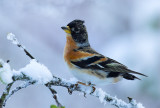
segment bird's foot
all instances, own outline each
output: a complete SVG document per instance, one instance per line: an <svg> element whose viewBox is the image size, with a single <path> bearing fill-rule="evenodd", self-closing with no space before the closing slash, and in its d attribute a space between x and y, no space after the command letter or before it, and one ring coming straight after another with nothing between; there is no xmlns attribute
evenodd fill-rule
<svg viewBox="0 0 160 108"><path fill-rule="evenodd" d="M89 94L93 94L95 92L96 88L94 86L90 86L92 87L92 92Z"/></svg>
<svg viewBox="0 0 160 108"><path fill-rule="evenodd" d="M91 82L86 83L89 85L87 86L96 86L96 85L91 83Z"/></svg>
<svg viewBox="0 0 160 108"><path fill-rule="evenodd" d="M94 84L93 84L90 82L88 82L88 86L91 86L92 88L92 92L90 94L94 93L96 89L94 86L96 85Z"/></svg>

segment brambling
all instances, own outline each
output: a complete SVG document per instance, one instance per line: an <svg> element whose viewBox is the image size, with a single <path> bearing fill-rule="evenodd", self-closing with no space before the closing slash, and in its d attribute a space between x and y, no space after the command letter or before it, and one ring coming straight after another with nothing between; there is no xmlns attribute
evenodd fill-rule
<svg viewBox="0 0 160 108"><path fill-rule="evenodd" d="M128 80L141 79L131 74L138 74L143 76L147 76L143 74L133 71L129 69L124 65L116 61L97 52L93 49L92 49L88 40L88 36L86 28L84 24L84 21L80 20L73 20L73 21L69 23L66 27L61 27L66 33L67 42L64 50L64 59L72 73L76 78L84 83L89 83L97 85L100 85L110 83L115 83L123 79L124 78Z"/></svg>

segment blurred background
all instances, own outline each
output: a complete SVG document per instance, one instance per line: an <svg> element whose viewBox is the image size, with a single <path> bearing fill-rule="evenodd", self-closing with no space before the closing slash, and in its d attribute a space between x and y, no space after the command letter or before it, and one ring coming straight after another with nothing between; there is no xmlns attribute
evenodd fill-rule
<svg viewBox="0 0 160 108"><path fill-rule="evenodd" d="M85 24L87 27L90 44L94 49L108 57L110 57L126 65L131 69L148 75L149 77L138 76L143 80L130 81L124 80L116 84L107 85L102 87L106 92L123 100L128 101L127 97L131 97L142 103L147 108L160 108L160 35L160 0L86 0L0 0L0 58L4 60L10 60L11 68L18 69L23 67L31 60L18 48L5 38L8 32L14 33L19 40L28 50L33 56L50 69L55 76L68 79L73 78L63 60L63 51L66 41L65 34L61 27L66 25L71 21L75 19L81 19L85 20ZM49 108L51 104L55 104L55 103L49 90L45 87L41 85L34 86L31 86L16 93L7 103L6 108ZM67 89L60 87L55 87L59 95L59 101L68 108L116 108L109 104L103 105L97 98L90 96L84 97L79 92L75 92L71 95L68 94ZM0 84L0 95L6 86L4 85ZM19 81L15 86L21 83Z"/></svg>

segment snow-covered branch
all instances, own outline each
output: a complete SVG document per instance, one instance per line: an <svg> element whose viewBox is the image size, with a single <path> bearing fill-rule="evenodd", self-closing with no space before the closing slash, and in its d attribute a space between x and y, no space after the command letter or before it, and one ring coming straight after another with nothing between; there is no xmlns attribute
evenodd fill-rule
<svg viewBox="0 0 160 108"><path fill-rule="evenodd" d="M28 87L30 85L32 85L36 82L32 81L27 81L23 83L19 86L15 88L9 92L4 100L3 105L4 106L5 106L8 99L15 93L21 89Z"/></svg>
<svg viewBox="0 0 160 108"><path fill-rule="evenodd" d="M129 101L130 102L125 102L122 100L112 96L105 92L100 88L93 87L93 85L86 85L78 83L78 81L76 80L68 80L54 76L52 74L48 68L44 65L40 63L36 60L34 58L25 48L20 45L18 40L16 39L14 34L10 34L8 37L8 39L12 41L12 43L16 44L17 46L22 48L27 55L31 58L30 63L28 64L24 67L18 70L11 69L9 63L5 62L4 61L0 59L0 81L5 84L7 84L6 88L3 93L0 99L0 108L1 108L5 105L7 100L15 93L21 89L28 87L30 85L36 84L40 84L46 86L51 92L52 93L58 107L60 108L63 106L62 105L58 100L57 96L57 92L53 89L54 86L58 86L67 88L70 95L74 91L78 91L82 93L84 93L84 97L86 94L99 98L100 102L106 104L104 103L108 102L112 105L116 106L118 108L144 108L144 107L141 103L137 103L135 100L130 98ZM24 81L24 83L23 83L17 87L11 90L12 84L19 80L22 81Z"/></svg>
<svg viewBox="0 0 160 108"><path fill-rule="evenodd" d="M20 80L28 82L27 81L31 82L28 84L42 84L48 87L49 87L52 92L53 95L56 96L56 91L55 91L50 87L59 86L64 87L68 89L69 93L72 93L73 91L77 91L81 92L85 94L91 95L96 97L99 98L100 102L104 103L109 102L110 104L115 106L119 108L144 108L141 103L137 103L136 101L132 99L129 103L122 101L122 100L115 97L111 96L105 92L100 88L96 88L94 92L92 86L88 86L77 83L77 81L75 80L68 80L60 78L54 76L50 77L50 75L44 76L44 74L37 72L42 72L46 73L47 72L48 74L48 70L45 70L46 68L42 71L42 68L44 68L44 65L42 65L37 62L37 66L36 63L32 63L37 61L33 60L31 60L30 64L23 68L18 71L13 70L12 73L16 73L14 75L18 74L16 75L18 76L14 76L14 80ZM21 88L25 88L28 83L21 85L11 91L7 94L7 98L5 100L9 97L14 93L21 89ZM36 69L32 69L32 65L34 68L38 68ZM57 101L60 106L61 104ZM55 97L54 97L54 99L58 99ZM33 74L28 74L31 73ZM40 66L42 67L39 67ZM37 76L39 77L36 77Z"/></svg>
<svg viewBox="0 0 160 108"><path fill-rule="evenodd" d="M46 84L49 86L61 86L67 88L71 94L74 91L78 91L83 93L86 94L94 96L98 98L99 98L100 102L106 104L104 103L109 102L110 104L115 106L119 108L144 108L142 104L141 103L137 103L134 99L131 99L129 103L122 101L122 100L115 97L111 96L105 92L100 88L96 88L94 92L93 89L93 87L91 86L87 86L80 84L79 85L76 81L72 81L59 78L55 77L52 78L54 79Z"/></svg>
<svg viewBox="0 0 160 108"><path fill-rule="evenodd" d="M2 108L4 105L6 97L8 96L11 88L14 82L10 83L6 86L6 87L2 95L1 94L0 103L0 108Z"/></svg>

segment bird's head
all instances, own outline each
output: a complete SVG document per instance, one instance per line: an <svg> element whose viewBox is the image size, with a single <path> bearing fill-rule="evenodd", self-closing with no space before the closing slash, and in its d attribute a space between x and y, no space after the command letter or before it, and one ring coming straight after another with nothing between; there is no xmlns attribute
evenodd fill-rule
<svg viewBox="0 0 160 108"><path fill-rule="evenodd" d="M88 38L88 36L86 28L84 24L84 21L80 20L73 20L73 21L69 23L66 27L61 27L67 34L67 36L71 36L74 41L81 46L85 46L89 45Z"/></svg>

